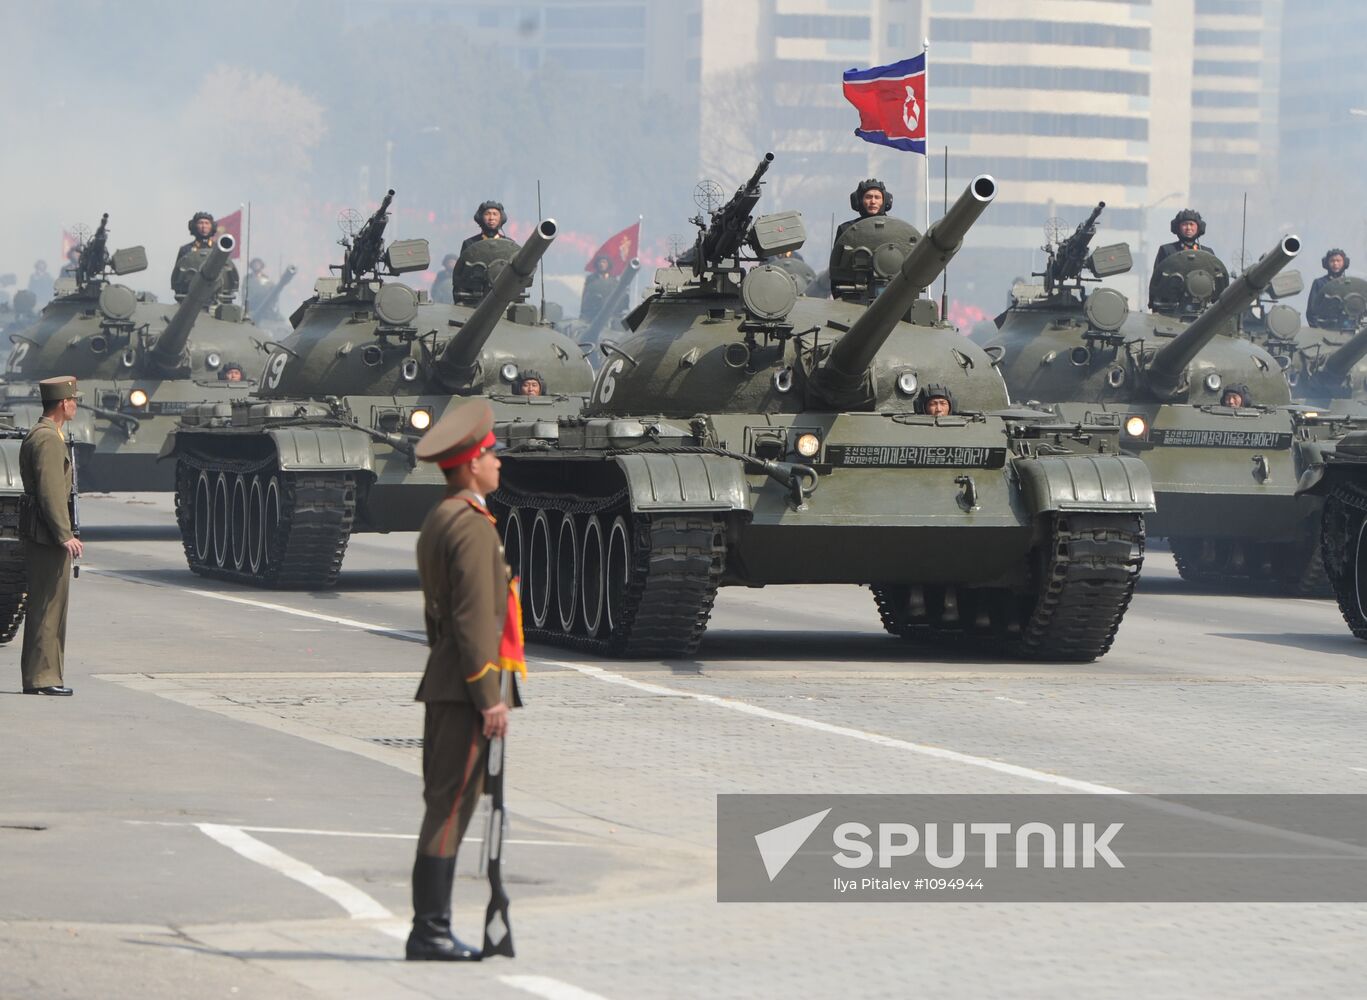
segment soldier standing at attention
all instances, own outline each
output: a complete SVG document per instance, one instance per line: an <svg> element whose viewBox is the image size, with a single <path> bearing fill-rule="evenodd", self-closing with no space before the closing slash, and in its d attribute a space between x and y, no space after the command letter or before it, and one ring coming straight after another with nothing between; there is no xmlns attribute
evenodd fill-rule
<svg viewBox="0 0 1367 1000"><path fill-rule="evenodd" d="M1310 326L1333 329L1342 319L1341 310L1336 308L1326 308L1323 299L1325 288L1331 281L1345 274L1349 264L1349 257L1342 248L1332 248L1324 254L1321 262L1326 273L1313 281L1310 289L1306 311L1306 319Z"/></svg>
<svg viewBox="0 0 1367 1000"><path fill-rule="evenodd" d="M580 318L586 320L594 320L610 296L615 282L612 272L612 260L605 255L600 255L593 261L594 271L586 278L581 296Z"/></svg>
<svg viewBox="0 0 1367 1000"><path fill-rule="evenodd" d="M64 649L72 559L83 554L82 542L74 536L68 503L73 483L73 469L61 427L75 416L79 396L75 377L67 376L43 379L39 384L44 413L22 442L19 466L25 495L20 520L28 582L27 610L21 658L23 693L68 697L74 692L64 684Z"/></svg>
<svg viewBox="0 0 1367 1000"><path fill-rule="evenodd" d="M510 707L520 704L516 684L509 685L507 697L501 693L501 671L525 671L521 646L521 621L516 592L485 497L498 487L500 463L494 452L493 410L484 399L475 399L450 408L416 445L417 459L437 463L446 475L446 497L426 516L417 544L417 561L424 597L429 656L415 699L425 704L423 763L425 809L412 876L413 926L405 948L408 960L468 961L480 959L479 952L451 934L451 896L459 846L483 789L489 739L507 735Z"/></svg>

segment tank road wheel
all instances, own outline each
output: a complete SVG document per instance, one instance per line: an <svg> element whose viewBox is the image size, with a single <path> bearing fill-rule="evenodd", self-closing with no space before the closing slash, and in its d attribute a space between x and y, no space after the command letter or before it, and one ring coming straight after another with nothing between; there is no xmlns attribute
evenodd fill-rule
<svg viewBox="0 0 1367 1000"><path fill-rule="evenodd" d="M514 576L524 578L524 539L522 513L517 507L508 509L504 519L503 544L505 558Z"/></svg>
<svg viewBox="0 0 1367 1000"><path fill-rule="evenodd" d="M574 631L579 594L578 583L580 561L579 557L578 536L574 516L567 513L562 516L557 534L555 561L555 583L556 605L560 630L567 635Z"/></svg>
<svg viewBox="0 0 1367 1000"><path fill-rule="evenodd" d="M8 643L13 640L23 620L26 603L26 576L22 541L15 539L6 539L0 546L0 644ZM4 512L14 517L16 525L18 498L14 498L12 509L8 502Z"/></svg>
<svg viewBox="0 0 1367 1000"><path fill-rule="evenodd" d="M1322 517L1321 548L1323 565L1341 612L1353 635L1367 641L1367 495L1352 486L1341 486L1327 497Z"/></svg>
<svg viewBox="0 0 1367 1000"><path fill-rule="evenodd" d="M626 619L626 596L631 583L631 544L627 519L623 516L618 516L613 521L608 533L607 552L604 570L606 627L609 633L614 633L624 626Z"/></svg>
<svg viewBox="0 0 1367 1000"><path fill-rule="evenodd" d="M265 488L262 527L262 547L263 571L273 567L277 564L279 547L278 537L282 518L282 503L279 476L271 475Z"/></svg>
<svg viewBox="0 0 1367 1000"><path fill-rule="evenodd" d="M265 493L259 474L251 477L247 503L246 552L248 569L254 576L262 574L264 560L264 548Z"/></svg>
<svg viewBox="0 0 1367 1000"><path fill-rule="evenodd" d="M241 571L247 563L247 556L249 524L248 490L246 477L239 474L232 478L230 509L230 531L232 568Z"/></svg>
<svg viewBox="0 0 1367 1000"><path fill-rule="evenodd" d="M198 475L195 485L192 520L194 539L194 551L195 561L202 566L209 562L213 536L212 509L213 479L207 471L201 471Z"/></svg>
<svg viewBox="0 0 1367 1000"><path fill-rule="evenodd" d="M597 515L590 515L586 520L583 532L580 565L579 588L581 597L582 623L586 634L591 637L598 635L603 620L605 586L605 547L601 521Z"/></svg>
<svg viewBox="0 0 1367 1000"><path fill-rule="evenodd" d="M1143 519L1140 515L1054 514L1046 524L1046 537L1038 550L1033 601L1019 637L1009 644L1019 655L1038 660L1088 662L1107 653L1130 601L1143 561L1144 538Z"/></svg>
<svg viewBox="0 0 1367 1000"><path fill-rule="evenodd" d="M230 492L227 473L220 473L213 479L212 508L212 532L214 565L220 568L226 567L229 553L230 527L229 518L229 502Z"/></svg>
<svg viewBox="0 0 1367 1000"><path fill-rule="evenodd" d="M528 605L531 612L530 622L533 628L539 630L546 627L550 612L552 572L552 547L549 515L545 509L538 509L533 519L528 556Z"/></svg>

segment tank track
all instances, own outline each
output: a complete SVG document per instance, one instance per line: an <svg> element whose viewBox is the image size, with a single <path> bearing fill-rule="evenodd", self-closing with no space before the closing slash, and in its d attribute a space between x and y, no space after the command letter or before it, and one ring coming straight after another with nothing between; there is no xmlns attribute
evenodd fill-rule
<svg viewBox="0 0 1367 1000"><path fill-rule="evenodd" d="M1233 553L1222 542L1210 559L1203 555L1205 540L1193 538L1169 538L1169 543L1179 574L1184 580L1202 587L1229 591L1309 598L1325 598L1333 596L1334 590L1325 572L1321 546L1311 537L1302 543L1281 543L1273 545L1252 541L1245 543L1243 561L1233 564Z"/></svg>
<svg viewBox="0 0 1367 1000"><path fill-rule="evenodd" d="M875 585L872 590L884 629L903 638L977 639L1028 659L1087 663L1108 652L1131 600L1143 560L1145 538L1142 516L1071 513L1051 516L1046 543L1038 549L1034 580L1036 592L1023 600L997 588L962 588L954 597L955 615L947 618L943 602L938 611L913 618L908 614L908 586Z"/></svg>
<svg viewBox="0 0 1367 1000"><path fill-rule="evenodd" d="M1358 550L1363 523L1367 518L1367 492L1350 485L1343 485L1334 489L1326 498L1320 544L1322 562L1341 612L1352 634L1359 639L1367 640L1367 616L1363 612L1363 603L1357 591L1357 565L1361 556Z"/></svg>
<svg viewBox="0 0 1367 1000"><path fill-rule="evenodd" d="M710 513L671 513L648 515L628 511L624 491L612 497L596 500L577 500L539 495L533 496L501 490L492 500L501 523L507 510L517 507L527 532L538 509L557 512L559 516L598 514L606 529L619 515L626 517L631 540L630 571L624 594L622 621L608 633L606 624L593 636L579 628L570 632L562 631L553 606L544 627L536 627L527 611L529 598L524 579L523 604L525 637L530 641L624 658L678 658L693 655L704 635L721 581L725 559L725 522L722 516Z"/></svg>
<svg viewBox="0 0 1367 1000"><path fill-rule="evenodd" d="M176 515L189 568L200 576L277 589L325 589L335 587L354 523L357 500L355 477L348 473L283 473L272 464L215 463L187 456L178 461L176 483ZM217 562L212 544L206 558L199 558L194 519L195 486L200 471L248 476L259 475L279 481L280 511L275 530L264 538L265 554L256 572L245 562L241 567Z"/></svg>
<svg viewBox="0 0 1367 1000"><path fill-rule="evenodd" d="M0 497L0 644L6 644L13 640L23 621L26 604L26 575L23 544L18 535L18 523L19 495Z"/></svg>

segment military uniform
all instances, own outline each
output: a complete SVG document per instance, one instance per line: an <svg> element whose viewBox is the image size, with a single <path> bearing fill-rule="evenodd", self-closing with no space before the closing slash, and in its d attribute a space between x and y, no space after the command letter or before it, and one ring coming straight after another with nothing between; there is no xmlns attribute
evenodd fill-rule
<svg viewBox="0 0 1367 1000"><path fill-rule="evenodd" d="M617 280L611 273L600 273L595 271L586 278L581 297L580 319L591 321L595 319L611 295Z"/></svg>
<svg viewBox="0 0 1367 1000"><path fill-rule="evenodd" d="M450 936L450 897L458 849L483 790L488 747L482 713L505 699L510 706L520 704L515 682L502 693L502 672L521 669L520 618L513 584L492 515L477 492L452 488L425 519L417 544L417 562L422 587L429 655L415 699L425 704L423 770L425 807L413 875L414 928L407 947L408 958L457 960L477 958L479 954ZM482 398L451 407L417 445L417 457L449 469L468 462L493 445L493 411ZM518 633L514 649L506 642L512 628Z"/></svg>
<svg viewBox="0 0 1367 1000"><path fill-rule="evenodd" d="M64 651L71 572L71 556L64 544L75 537L68 506L73 483L73 471L68 448L61 430L53 420L44 415L24 438L20 453L20 471L25 494L20 521L20 533L23 540L28 591L21 664L24 692L29 693L71 694L64 684ZM59 400L78 397L75 378L63 377L40 381L40 393L45 408Z"/></svg>

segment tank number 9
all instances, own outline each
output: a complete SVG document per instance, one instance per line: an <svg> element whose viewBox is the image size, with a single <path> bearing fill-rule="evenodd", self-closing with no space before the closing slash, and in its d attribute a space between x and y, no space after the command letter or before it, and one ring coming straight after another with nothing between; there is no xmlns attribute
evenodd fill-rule
<svg viewBox="0 0 1367 1000"><path fill-rule="evenodd" d="M268 388L273 389L278 387L288 360L288 355L283 351L276 351L268 362L265 381Z"/></svg>
<svg viewBox="0 0 1367 1000"><path fill-rule="evenodd" d="M604 368L600 378L598 399L601 404L607 404L614 394L616 386L616 376L623 370L625 363L623 359L619 358L612 361Z"/></svg>

